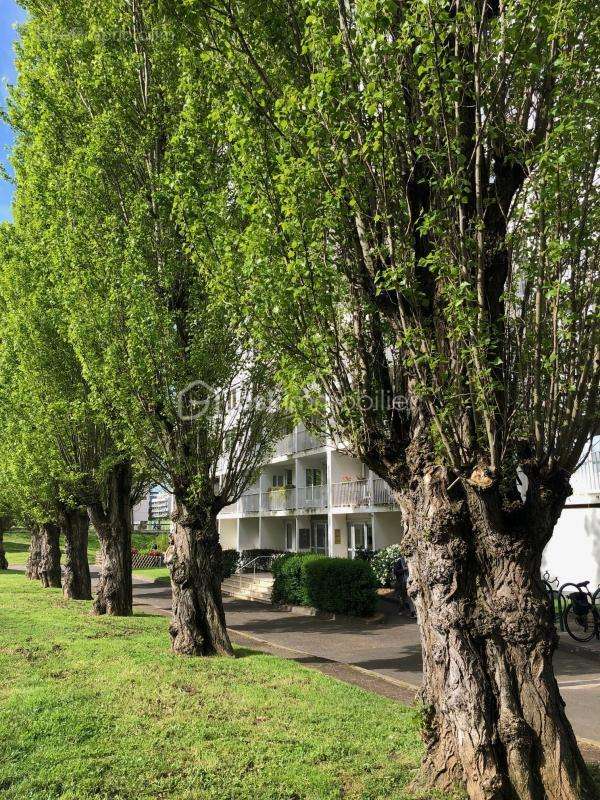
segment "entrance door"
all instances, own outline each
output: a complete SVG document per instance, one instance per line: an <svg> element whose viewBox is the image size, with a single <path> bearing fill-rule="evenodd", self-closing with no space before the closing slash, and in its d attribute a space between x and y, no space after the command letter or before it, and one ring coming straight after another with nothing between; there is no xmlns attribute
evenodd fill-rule
<svg viewBox="0 0 600 800"><path fill-rule="evenodd" d="M313 521L311 527L311 550L316 553L327 554L327 522Z"/></svg>
<svg viewBox="0 0 600 800"><path fill-rule="evenodd" d="M349 541L348 554L349 558L355 558L358 551L373 551L373 535L371 522L352 522L348 524L348 543Z"/></svg>

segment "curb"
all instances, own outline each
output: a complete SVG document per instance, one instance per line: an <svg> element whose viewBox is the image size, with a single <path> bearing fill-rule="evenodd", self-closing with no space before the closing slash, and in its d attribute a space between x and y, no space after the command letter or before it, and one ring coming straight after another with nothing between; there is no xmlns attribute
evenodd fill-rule
<svg viewBox="0 0 600 800"><path fill-rule="evenodd" d="M270 603L273 608L278 611L290 613L300 616L305 616L312 617L326 621L360 622L364 624L379 624L385 621L386 615L382 613L378 613L370 617L351 616L321 611L314 607L289 605Z"/></svg>
<svg viewBox="0 0 600 800"><path fill-rule="evenodd" d="M308 656L326 662L334 664L339 664L363 675L381 680L385 682L416 693L421 687L406 681L393 678L348 662L339 661L295 648L290 648L286 646L280 645L233 628L227 628L228 631L243 638L286 652L303 656Z"/></svg>

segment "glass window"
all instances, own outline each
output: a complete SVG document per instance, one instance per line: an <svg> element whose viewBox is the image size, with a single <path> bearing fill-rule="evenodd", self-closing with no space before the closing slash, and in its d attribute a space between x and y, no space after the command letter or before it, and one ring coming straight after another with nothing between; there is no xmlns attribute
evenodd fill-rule
<svg viewBox="0 0 600 800"><path fill-rule="evenodd" d="M306 486L322 486L322 472L321 468L306 468Z"/></svg>
<svg viewBox="0 0 600 800"><path fill-rule="evenodd" d="M299 537L298 550L310 550L310 529L304 528L299 529Z"/></svg>

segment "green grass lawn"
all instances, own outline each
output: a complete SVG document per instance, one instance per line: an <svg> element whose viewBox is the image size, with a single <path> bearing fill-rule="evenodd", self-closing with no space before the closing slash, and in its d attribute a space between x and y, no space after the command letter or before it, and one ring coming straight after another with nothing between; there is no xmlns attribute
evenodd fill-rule
<svg viewBox="0 0 600 800"><path fill-rule="evenodd" d="M17 573L0 573L0 796L5 800L181 800L311 800L433 797L432 793L411 793L407 787L414 776L420 754L417 711L328 678L292 662L238 648L236 659L195 659L173 656L168 650L167 619L143 615L122 619L89 616L90 603L64 601L60 590L45 590Z"/></svg>
<svg viewBox="0 0 600 800"><path fill-rule="evenodd" d="M16 530L12 530L4 535L4 545L9 564L19 565L27 562L30 538L29 532ZM145 533L135 531L132 535L132 546L141 551L148 551L157 538L157 534L153 532ZM99 542L95 531L91 530L89 536L88 557L89 563L94 563L99 547ZM61 548L64 552L64 544L61 539ZM141 571L145 574L147 570Z"/></svg>

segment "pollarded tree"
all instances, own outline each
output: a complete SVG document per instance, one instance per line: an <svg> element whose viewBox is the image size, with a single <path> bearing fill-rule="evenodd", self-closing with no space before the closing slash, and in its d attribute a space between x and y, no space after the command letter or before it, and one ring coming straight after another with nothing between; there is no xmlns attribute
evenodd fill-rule
<svg viewBox="0 0 600 800"><path fill-rule="evenodd" d="M196 114L197 108L210 107L209 96L196 96L194 114L186 105L191 96L186 53L178 53L180 29L166 10L147 1L27 3L29 18L23 32L17 88L12 97L13 114L24 142L40 140L51 155L51 168L44 178L44 210L56 255L55 279L61 287L71 337L99 410L123 445L161 483L172 488L176 502L175 527L169 554L174 599L171 632L173 650L186 654L231 653L221 599L221 550L218 539L217 513L242 494L282 428L281 415L275 412L269 395L273 371L253 357L215 288L218 263L232 252L240 223L229 197L226 166L228 154L214 134L209 117ZM25 161L22 175L25 180L33 166Z"/></svg>
<svg viewBox="0 0 600 800"><path fill-rule="evenodd" d="M236 290L233 312L245 279L257 346L280 354L280 376L298 409L307 411L314 386L325 395L334 433L393 488L402 509L411 579L423 639L426 771L432 785L446 787L463 780L472 798L595 798L551 668L556 641L540 580L541 555L570 491L569 479L598 423L599 344L598 309L598 32L591 3L546 1L540 3L428 0L309 0L303 2L212 3L186 15L186 30L211 33L213 50L204 56L230 84L219 115L235 156L230 189L246 216L244 280L237 261L225 262L225 276Z"/></svg>

